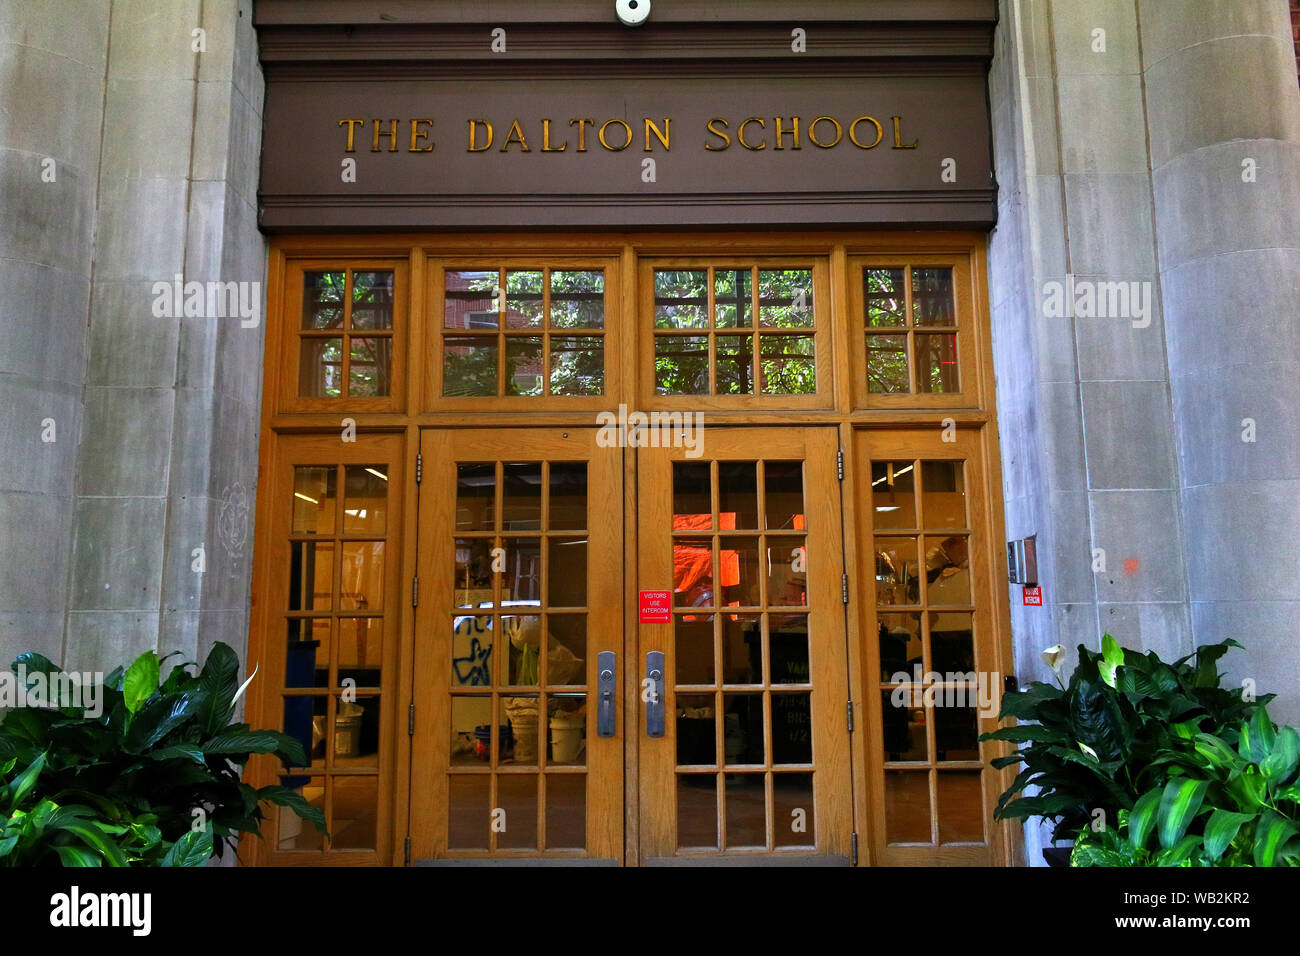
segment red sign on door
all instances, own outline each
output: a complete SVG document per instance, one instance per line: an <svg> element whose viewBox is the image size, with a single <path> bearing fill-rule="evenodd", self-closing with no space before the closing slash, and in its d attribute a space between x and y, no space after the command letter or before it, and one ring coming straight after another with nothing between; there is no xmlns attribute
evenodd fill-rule
<svg viewBox="0 0 1300 956"><path fill-rule="evenodd" d="M639 623L671 623L671 592L666 590L641 590L639 594Z"/></svg>
<svg viewBox="0 0 1300 956"><path fill-rule="evenodd" d="M1032 587L1027 586L1023 588L1023 602L1024 606L1042 606L1043 602L1041 585Z"/></svg>

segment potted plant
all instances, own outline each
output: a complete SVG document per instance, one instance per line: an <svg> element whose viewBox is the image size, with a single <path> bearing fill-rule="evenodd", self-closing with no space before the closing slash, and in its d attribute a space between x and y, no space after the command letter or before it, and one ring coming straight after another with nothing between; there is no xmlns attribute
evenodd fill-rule
<svg viewBox="0 0 1300 956"><path fill-rule="evenodd" d="M1120 811L1132 811L1139 796L1168 782L1171 763L1163 758L1171 751L1191 750L1190 739L1199 733L1216 734L1247 719L1274 694L1247 701L1241 692L1221 687L1216 662L1237 642L1230 640L1203 646L1171 664L1152 652L1145 654L1121 648L1111 635L1105 634L1100 653L1078 646L1078 664L1066 685L1059 678L1061 647L1050 648L1043 656L1056 674L1056 686L1034 681L1024 692L1004 694L999 718L1016 718L1020 723L982 735L980 739L1023 744L1015 753L992 760L994 769L1023 764L1023 769L999 798L994 817L1001 820L1037 817L1053 821L1052 844L1072 839L1085 828L1117 826ZM1021 794L1030 785L1038 790L1032 797Z"/></svg>
<svg viewBox="0 0 1300 956"><path fill-rule="evenodd" d="M1078 834L1071 858L1073 866L1300 866L1300 736L1292 727L1276 727L1262 706L1247 720L1218 734L1200 733L1185 739L1191 746L1167 749L1156 760L1169 768L1169 781L1140 795L1131 810L1118 812L1118 826L1096 830L1087 827Z"/></svg>
<svg viewBox="0 0 1300 956"><path fill-rule="evenodd" d="M228 845L232 849L241 833L259 831L264 801L286 807L325 832L325 816L298 793L281 785L255 788L240 779L242 768L253 753L275 755L286 768L307 764L301 744L290 736L230 722L238 700L251 679L238 686L238 659L229 646L217 642L200 672L191 672L192 662L178 664L160 681L161 660L150 650L126 668L117 667L96 689L97 707L73 706L73 697L55 695L44 705L9 710L0 724L0 866L202 865ZM24 654L13 663L14 672L27 674L27 686L68 688L60 668L38 654Z"/></svg>

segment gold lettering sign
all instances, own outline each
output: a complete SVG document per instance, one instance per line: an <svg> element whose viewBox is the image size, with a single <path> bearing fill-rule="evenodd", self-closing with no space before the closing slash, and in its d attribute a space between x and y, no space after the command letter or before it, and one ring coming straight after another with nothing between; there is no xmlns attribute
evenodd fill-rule
<svg viewBox="0 0 1300 956"><path fill-rule="evenodd" d="M864 114L845 120L829 115L819 115L806 122L801 116L746 116L735 127L727 117L713 117L706 122L701 144L705 152L727 151L735 142L748 152L772 150L801 150L804 139L819 149L834 149L846 139L855 148L871 151L882 143L885 133L882 123L872 116ZM513 118L498 146L493 123L482 116L465 120L467 135L466 153L482 153L492 151L531 153L528 137L540 131L541 153L566 152L572 144L576 153L589 152L588 129L594 129L601 150L618 153L631 147L637 138L633 123L618 117L598 121L589 117L567 119L567 134L558 121L551 118L532 120ZM409 123L409 153L433 152L435 119L426 117L407 119L346 117L338 120L337 125L345 130L344 152L355 152L357 128L372 125L371 152L398 152L399 128L403 122ZM641 148L646 153L672 149L672 117L641 117ZM904 143L903 116L892 114L893 150L918 149L919 139ZM381 139L387 139L387 149L381 148Z"/></svg>

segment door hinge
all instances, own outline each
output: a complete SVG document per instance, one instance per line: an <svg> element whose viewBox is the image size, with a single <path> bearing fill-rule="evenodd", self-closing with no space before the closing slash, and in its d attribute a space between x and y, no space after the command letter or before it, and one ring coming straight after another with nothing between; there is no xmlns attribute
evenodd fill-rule
<svg viewBox="0 0 1300 956"><path fill-rule="evenodd" d="M415 710L414 703L410 702L408 709L408 736L413 736L415 728Z"/></svg>
<svg viewBox="0 0 1300 956"><path fill-rule="evenodd" d="M838 480L842 481L844 477L843 460L843 449L837 449L836 459L837 475Z"/></svg>
<svg viewBox="0 0 1300 956"><path fill-rule="evenodd" d="M404 844L404 865L409 866L411 862L411 838L409 834L405 837Z"/></svg>
<svg viewBox="0 0 1300 956"><path fill-rule="evenodd" d="M855 867L858 865L859 856L858 847L858 835L856 831L853 831L851 838L851 865Z"/></svg>
<svg viewBox="0 0 1300 956"><path fill-rule="evenodd" d="M418 606L418 576L412 578L411 604L413 608Z"/></svg>
<svg viewBox="0 0 1300 956"><path fill-rule="evenodd" d="M847 573L842 573L842 603L847 605L849 601L848 578Z"/></svg>
<svg viewBox="0 0 1300 956"><path fill-rule="evenodd" d="M847 701L847 724L848 732L851 733L854 731L854 706L852 700Z"/></svg>
<svg viewBox="0 0 1300 956"><path fill-rule="evenodd" d="M416 483L420 484L422 480L422 453L417 453L416 461L415 478Z"/></svg>

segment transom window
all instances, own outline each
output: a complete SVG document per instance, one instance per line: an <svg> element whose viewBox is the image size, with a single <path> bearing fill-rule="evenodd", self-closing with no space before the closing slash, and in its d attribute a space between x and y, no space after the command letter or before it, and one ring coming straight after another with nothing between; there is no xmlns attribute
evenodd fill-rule
<svg viewBox="0 0 1300 956"><path fill-rule="evenodd" d="M866 267L862 272L866 330L867 382L869 392L891 394L961 392L956 342L958 334L953 291L953 270L948 267Z"/></svg>
<svg viewBox="0 0 1300 956"><path fill-rule="evenodd" d="M391 376L393 361L394 311L394 272L386 270L367 271L342 269L304 272L300 343L299 382L298 395L303 398L374 398L392 395Z"/></svg>
<svg viewBox="0 0 1300 956"><path fill-rule="evenodd" d="M587 396L605 393L605 273L596 267L574 269L469 267L444 271L442 354L442 395L450 397L477 396Z"/></svg>
<svg viewBox="0 0 1300 956"><path fill-rule="evenodd" d="M817 392L816 332L817 318L812 268L805 267L764 267L751 265L689 268L655 268L653 272L654 386L657 395L811 395Z"/></svg>

